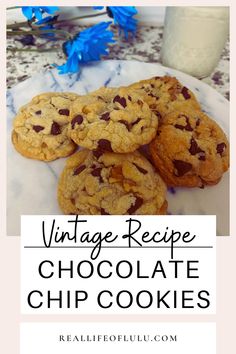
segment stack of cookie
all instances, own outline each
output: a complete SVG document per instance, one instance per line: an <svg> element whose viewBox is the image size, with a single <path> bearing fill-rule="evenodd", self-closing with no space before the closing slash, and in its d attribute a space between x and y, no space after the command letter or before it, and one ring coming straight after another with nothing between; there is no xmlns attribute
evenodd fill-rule
<svg viewBox="0 0 236 354"><path fill-rule="evenodd" d="M165 214L167 210L166 193L166 186L177 186L198 187L217 183L229 165L229 148L227 138L219 126L201 111L200 106L192 92L180 84L177 79L169 77L157 77L139 82L126 87L114 88L104 87L85 96L79 96L73 93L48 93L37 96L28 104L21 108L14 121L12 140L15 147L23 156L46 161L70 155L79 147L83 147L69 158L59 180L58 193L59 205L65 214L120 215L127 214L150 215ZM151 162L137 150L144 146L149 146Z"/></svg>

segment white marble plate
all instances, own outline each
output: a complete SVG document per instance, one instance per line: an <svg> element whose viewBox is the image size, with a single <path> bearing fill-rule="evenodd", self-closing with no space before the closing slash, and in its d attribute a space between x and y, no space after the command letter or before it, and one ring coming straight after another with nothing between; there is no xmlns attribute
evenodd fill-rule
<svg viewBox="0 0 236 354"><path fill-rule="evenodd" d="M7 92L7 134L8 140L7 153L7 235L20 235L20 214L60 214L56 196L58 177L64 166L66 159L60 159L51 163L47 163L31 160L23 157L15 151L11 143L11 137L12 121L19 107L31 100L33 96L45 91L73 91L79 94L83 94L103 86L116 86L129 84L136 81L154 76L169 75L175 76L195 93L201 104L203 109L218 122L228 135L229 129L229 104L226 99L209 86L194 78L185 74L159 65L132 61L119 61L111 60L84 66L80 74L68 75L58 75L57 69L44 73L39 73L27 80L19 84ZM168 192L169 214L212 214L217 215L217 235L229 235L229 173L226 173L218 185L201 189L197 188L193 189L177 188Z"/></svg>

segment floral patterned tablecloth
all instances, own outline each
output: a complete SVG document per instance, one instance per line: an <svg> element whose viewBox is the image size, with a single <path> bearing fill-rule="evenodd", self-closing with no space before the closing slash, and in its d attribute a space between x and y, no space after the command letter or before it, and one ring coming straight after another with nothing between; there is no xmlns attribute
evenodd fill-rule
<svg viewBox="0 0 236 354"><path fill-rule="evenodd" d="M29 46L24 44L25 39L22 44L22 37L15 38L8 38L7 43L7 87L10 88L18 83L23 81L40 71L46 71L51 69L54 64L61 65L65 60L64 55L61 49L61 41L55 42L37 38L33 44ZM135 60L139 61L157 63L161 63L160 54L163 31L163 26L148 26L140 25L135 38L129 38L129 40L122 39L117 36L117 42L111 47L109 55L103 59L110 59ZM229 99L229 43L227 43L222 53L220 61L211 76L202 80L211 86L228 99ZM54 52L38 52L14 51L14 48L25 49L34 49L50 48L53 44L58 50ZM72 33L76 33L85 27L75 26L67 29ZM27 40L32 41L30 37Z"/></svg>

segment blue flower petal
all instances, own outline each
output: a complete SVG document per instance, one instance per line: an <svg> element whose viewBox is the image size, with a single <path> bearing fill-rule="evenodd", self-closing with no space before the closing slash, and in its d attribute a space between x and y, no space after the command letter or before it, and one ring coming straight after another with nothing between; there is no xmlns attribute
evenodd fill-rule
<svg viewBox="0 0 236 354"><path fill-rule="evenodd" d="M64 43L63 48L67 56L67 62L63 65L58 67L60 74L71 72L78 72L80 68L79 63L85 63L91 61L96 61L100 60L102 55L108 55L108 43L112 43L115 42L113 38L114 34L107 28L110 26L111 22L102 22L91 27L86 29L75 36L73 40L68 41Z"/></svg>
<svg viewBox="0 0 236 354"><path fill-rule="evenodd" d="M59 74L74 73L78 72L80 68L79 66L79 62L76 53L73 54L73 55L69 57L66 63L60 66L57 66L58 70L59 70Z"/></svg>
<svg viewBox="0 0 236 354"><path fill-rule="evenodd" d="M114 19L114 23L119 26L120 33L124 32L126 38L128 37L128 33L130 32L134 34L136 32L137 26L137 20L132 17L138 13L135 7L131 6L120 6L122 7L116 6L111 6L107 8L109 12L110 11Z"/></svg>
<svg viewBox="0 0 236 354"><path fill-rule="evenodd" d="M22 12L25 17L29 20L31 20L33 16L33 8L31 7L25 6L23 7L22 8Z"/></svg>
<svg viewBox="0 0 236 354"><path fill-rule="evenodd" d="M42 18L42 12L40 8L39 7L35 7L34 10L34 14L37 20L41 20Z"/></svg>
<svg viewBox="0 0 236 354"><path fill-rule="evenodd" d="M27 19L30 20L35 16L37 20L41 20L42 18L43 13L47 13L52 14L59 10L59 8L57 7L46 7L34 6L36 7L23 6L22 8L22 12Z"/></svg>

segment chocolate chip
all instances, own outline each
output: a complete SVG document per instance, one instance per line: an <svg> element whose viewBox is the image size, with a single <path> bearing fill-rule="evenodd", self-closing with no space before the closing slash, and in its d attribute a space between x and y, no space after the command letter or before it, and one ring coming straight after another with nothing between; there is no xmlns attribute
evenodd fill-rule
<svg viewBox="0 0 236 354"><path fill-rule="evenodd" d="M193 129L189 121L189 120L188 116L186 119L186 123L185 130L188 131L193 131Z"/></svg>
<svg viewBox="0 0 236 354"><path fill-rule="evenodd" d="M100 118L101 119L107 121L111 120L110 119L110 114L111 113L107 112L103 114L102 114Z"/></svg>
<svg viewBox="0 0 236 354"><path fill-rule="evenodd" d="M143 101L139 100L137 100L137 104L141 106L143 106Z"/></svg>
<svg viewBox="0 0 236 354"><path fill-rule="evenodd" d="M72 130L73 128L74 130L75 124L79 124L80 125L83 121L83 117L80 115L75 116L72 120L71 123Z"/></svg>
<svg viewBox="0 0 236 354"><path fill-rule="evenodd" d="M113 99L113 103L117 102L124 108L127 106L126 101L127 100L123 97L121 97L118 95L114 97L116 98Z"/></svg>
<svg viewBox="0 0 236 354"><path fill-rule="evenodd" d="M148 96L152 97L156 99L159 99L159 97L157 97L151 92L147 94L149 95Z"/></svg>
<svg viewBox="0 0 236 354"><path fill-rule="evenodd" d="M54 135L59 135L61 132L60 126L57 122L53 122L51 128L51 134Z"/></svg>
<svg viewBox="0 0 236 354"><path fill-rule="evenodd" d="M74 169L74 171L73 175L77 175L81 173L86 167L85 165L82 165L78 166L78 167Z"/></svg>
<svg viewBox="0 0 236 354"><path fill-rule="evenodd" d="M153 113L160 119L162 119L162 117L159 111L155 110L153 110Z"/></svg>
<svg viewBox="0 0 236 354"><path fill-rule="evenodd" d="M226 147L226 144L225 143L222 143L218 144L216 148L217 152L218 153L222 156L223 153Z"/></svg>
<svg viewBox="0 0 236 354"><path fill-rule="evenodd" d="M127 130L130 131L130 126L128 122L124 120L119 120L118 122L126 126Z"/></svg>
<svg viewBox="0 0 236 354"><path fill-rule="evenodd" d="M185 128L185 126L177 124L175 124L175 128L182 130L186 129Z"/></svg>
<svg viewBox="0 0 236 354"><path fill-rule="evenodd" d="M100 139L98 142L98 149L103 150L101 151L106 151L113 152L111 145L111 142L109 140L105 139Z"/></svg>
<svg viewBox="0 0 236 354"><path fill-rule="evenodd" d="M200 124L200 118L198 118L196 122L196 126L199 126Z"/></svg>
<svg viewBox="0 0 236 354"><path fill-rule="evenodd" d="M139 209L142 205L143 203L143 199L139 197L136 197L135 203L132 205L130 207L127 211L129 215L134 214L138 208Z"/></svg>
<svg viewBox="0 0 236 354"><path fill-rule="evenodd" d="M93 154L98 160L99 158L99 157L103 155L103 151L99 150L93 150Z"/></svg>
<svg viewBox="0 0 236 354"><path fill-rule="evenodd" d="M126 126L127 130L130 131L133 126L137 124L138 124L139 121L141 121L141 118L137 118L133 123L128 123L127 121L123 120L119 120L118 122Z"/></svg>
<svg viewBox="0 0 236 354"><path fill-rule="evenodd" d="M193 137L190 142L190 147L189 151L191 155L194 155L199 154L198 159L202 161L205 161L206 159L205 155L205 151L202 150L198 145L195 139Z"/></svg>
<svg viewBox="0 0 236 354"><path fill-rule="evenodd" d="M202 151L199 147L195 139L193 137L190 142L190 146L189 151L191 155L196 155L197 153Z"/></svg>
<svg viewBox="0 0 236 354"><path fill-rule="evenodd" d="M146 175L148 172L146 170L139 166L135 163L132 164L136 166L135 167L143 174Z"/></svg>
<svg viewBox="0 0 236 354"><path fill-rule="evenodd" d="M111 215L104 210L106 209L101 208L101 215Z"/></svg>
<svg viewBox="0 0 236 354"><path fill-rule="evenodd" d="M69 116L70 112L68 109L61 109L57 112L61 115L64 115Z"/></svg>
<svg viewBox="0 0 236 354"><path fill-rule="evenodd" d="M186 100L191 98L191 95L190 95L188 90L187 87L183 87L181 92L184 97Z"/></svg>
<svg viewBox="0 0 236 354"><path fill-rule="evenodd" d="M176 176L180 177L187 173L188 172L192 169L192 164L181 160L173 160L173 162L174 166L177 171L175 174Z"/></svg>
<svg viewBox="0 0 236 354"><path fill-rule="evenodd" d="M95 177L99 177L99 182L102 183L103 183L103 179L101 175L101 172L102 168L96 167L98 168L94 168L91 172L91 175Z"/></svg>
<svg viewBox="0 0 236 354"><path fill-rule="evenodd" d="M149 85L153 88L155 88L154 84Z"/></svg>
<svg viewBox="0 0 236 354"><path fill-rule="evenodd" d="M182 130L191 131L193 131L193 129L189 121L189 118L187 116L183 115L179 115L178 118L185 117L186 123L186 125L175 124L175 128Z"/></svg>
<svg viewBox="0 0 236 354"><path fill-rule="evenodd" d="M132 99L131 96L128 95L129 102L130 100L132 103Z"/></svg>
<svg viewBox="0 0 236 354"><path fill-rule="evenodd" d="M41 115L42 111L41 113L41 110L39 110L34 113L37 115Z"/></svg>
<svg viewBox="0 0 236 354"><path fill-rule="evenodd" d="M96 168L94 168L91 172L92 176L96 177L101 176L101 172L102 168L98 167Z"/></svg>
<svg viewBox="0 0 236 354"><path fill-rule="evenodd" d="M141 121L141 118L137 118L136 121L133 122L132 125L133 126L137 124Z"/></svg>
<svg viewBox="0 0 236 354"><path fill-rule="evenodd" d="M33 125L33 127L31 127L35 130L34 131L38 133L39 132L42 130L46 129L45 128L39 125Z"/></svg>
<svg viewBox="0 0 236 354"><path fill-rule="evenodd" d="M205 161L206 160L205 153L206 152L201 152L199 155L198 159L202 161Z"/></svg>

